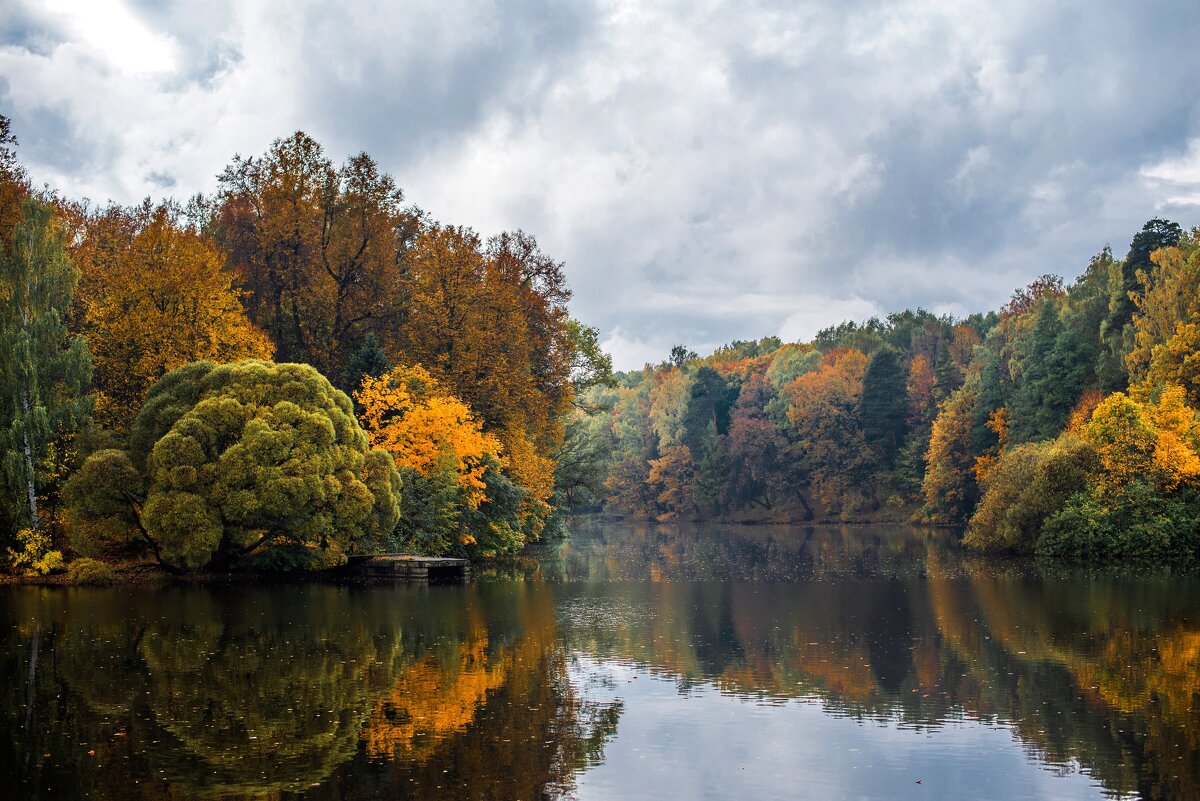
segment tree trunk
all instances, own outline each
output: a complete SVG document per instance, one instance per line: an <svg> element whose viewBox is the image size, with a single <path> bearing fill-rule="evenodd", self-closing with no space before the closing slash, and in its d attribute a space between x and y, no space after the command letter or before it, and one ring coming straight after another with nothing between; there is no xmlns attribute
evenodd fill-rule
<svg viewBox="0 0 1200 801"><path fill-rule="evenodd" d="M25 421L23 428L23 453L27 473L26 477L27 493L32 530L37 531L40 527L35 482L35 478L32 448L29 432L30 406L27 392L22 390L22 404Z"/></svg>

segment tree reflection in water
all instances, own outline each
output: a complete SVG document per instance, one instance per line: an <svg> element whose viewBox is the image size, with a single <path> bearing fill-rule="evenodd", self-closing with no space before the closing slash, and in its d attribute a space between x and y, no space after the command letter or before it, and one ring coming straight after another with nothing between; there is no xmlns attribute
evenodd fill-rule
<svg viewBox="0 0 1200 801"><path fill-rule="evenodd" d="M517 585L494 595L408 588L363 590L318 586L212 590L201 588L127 592L119 599L105 591L22 591L8 598L9 636L0 670L17 682L7 684L3 773L32 797L126 797L135 785L141 798L275 798L301 791L350 796L381 792L388 786L423 789L419 797L461 797L461 787L491 786L493 797L532 797L569 791L575 771L598 758L605 739L614 732L621 708L581 700L565 676L565 658L556 645L552 597ZM535 732L542 747L527 758L496 757ZM41 729L24 726L21 712L28 708L50 716ZM35 635L40 641L40 663L30 669L29 656Z"/></svg>
<svg viewBox="0 0 1200 801"><path fill-rule="evenodd" d="M319 586L89 590L11 589L0 595L1 774L20 798L127 798L224 798L543 798L570 795L581 772L600 761L624 711L619 700L602 703L581 679L575 664L624 663L688 688L704 686L754 704L817 703L828 714L928 731L962 720L1003 723L1042 764L1086 769L1109 792L1167 799L1200 798L1200 627L1194 617L1200 590L1195 577L1041 572L1036 566L962 558L949 535L899 529L812 528L597 526L467 586L358 588Z"/></svg>

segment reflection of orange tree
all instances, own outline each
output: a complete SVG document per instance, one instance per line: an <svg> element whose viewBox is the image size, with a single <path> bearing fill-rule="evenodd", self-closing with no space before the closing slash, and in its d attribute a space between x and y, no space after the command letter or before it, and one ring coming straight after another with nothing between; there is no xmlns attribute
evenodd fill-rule
<svg viewBox="0 0 1200 801"><path fill-rule="evenodd" d="M449 647L429 652L400 671L391 691L376 702L362 735L366 760L385 761L391 766L386 778L377 770L367 768L345 771L338 783L315 790L314 798L374 797L400 788L407 798L523 798L558 797L570 792L576 771L598 760L607 741L615 732L621 704L598 704L581 697L568 679L565 652L559 647L553 596L546 588L513 583L514 591L489 598L486 606L473 596L463 614L461 634ZM520 623L513 638L506 638L496 627L497 618Z"/></svg>
<svg viewBox="0 0 1200 801"><path fill-rule="evenodd" d="M1063 669L1086 704L1108 717L1109 734L1132 753L1128 761L1142 766L1135 777L1111 764L1095 765L1109 789L1128 790L1135 786L1147 797L1200 798L1200 763L1180 757L1200 751L1200 720L1194 698L1200 697L1200 630L1184 621L1187 601L1173 597L1169 587L1151 580L1142 581L1136 598L1118 579L1089 579L1083 587L1069 580L1045 581L1032 587L998 578L989 570L970 570L971 584L981 618L986 620L997 644L1025 670L1032 670L1039 662ZM1040 746L1045 742L1044 730L1023 724L1022 735Z"/></svg>
<svg viewBox="0 0 1200 801"><path fill-rule="evenodd" d="M441 740L452 733L464 730L474 719L477 711L487 701L487 694L502 685L508 676L507 668L513 660L513 649L502 648L495 657L489 657L487 630L477 613L463 640L448 658L437 652L427 654L403 670L387 697L375 703L362 735L367 753L371 758L396 757L423 759L441 745Z"/></svg>

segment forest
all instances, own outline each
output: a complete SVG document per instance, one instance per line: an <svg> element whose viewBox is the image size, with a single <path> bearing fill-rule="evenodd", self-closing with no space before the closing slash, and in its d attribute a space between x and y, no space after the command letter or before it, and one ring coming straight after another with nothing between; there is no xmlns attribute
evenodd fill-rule
<svg viewBox="0 0 1200 801"><path fill-rule="evenodd" d="M776 338L735 342L703 357L681 345L663 363L618 376L618 386L593 386L568 424L568 458L559 465L560 492L576 504L658 520L912 522L965 528L964 544L981 551L1024 553L1101 563L1131 561L1194 562L1200 521L1200 381L1200 232L1157 217L1144 224L1121 259L1106 245L1070 285L1053 273L1038 277L997 310L956 319L917 309L825 328L810 342L785 343Z"/></svg>
<svg viewBox="0 0 1200 801"><path fill-rule="evenodd" d="M961 527L970 548L1090 561L1195 561L1200 521L1200 232L1155 217L1136 233L1124 257L1104 246L1072 283L1047 273L1016 292L1001 309L957 319L918 309L826 328L810 342L737 341L703 357L680 344L659 364L615 375L595 329L571 317L565 270L523 230L482 237L471 228L440 222L408 201L394 179L364 152L338 163L302 131L275 141L262 155L231 159L211 196L103 206L36 188L20 161L10 121L0 116L0 432L3 442L0 542L12 572L36 575L66 571L77 582L112 581L112 564L151 562L172 573L234 569L317 570L342 564L348 554L398 550L483 557L515 553L531 540L564 534L568 513L603 511L654 520L913 522Z"/></svg>

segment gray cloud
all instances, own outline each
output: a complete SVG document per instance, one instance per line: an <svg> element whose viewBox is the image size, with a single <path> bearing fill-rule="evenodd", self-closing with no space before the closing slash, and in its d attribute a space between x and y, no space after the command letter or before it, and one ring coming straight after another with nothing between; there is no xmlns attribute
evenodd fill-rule
<svg viewBox="0 0 1200 801"><path fill-rule="evenodd" d="M34 176L71 193L133 202L146 194L208 192L229 156L261 152L272 139L301 127L320 139L336 159L365 148L393 172L412 200L439 218L474 226L485 234L517 227L536 233L547 251L567 262L577 316L600 327L622 367L662 357L674 341L702 348L770 333L805 338L825 323L913 305L958 313L991 307L1033 276L1050 270L1072 276L1107 242L1120 253L1146 218L1166 212L1187 226L1200 222L1200 108L1194 76L1200 73L1200 8L1189 2L1110 4L867 2L640 3L632 0L408 3L178 4L56 1L0 10L0 109L11 116Z"/></svg>

